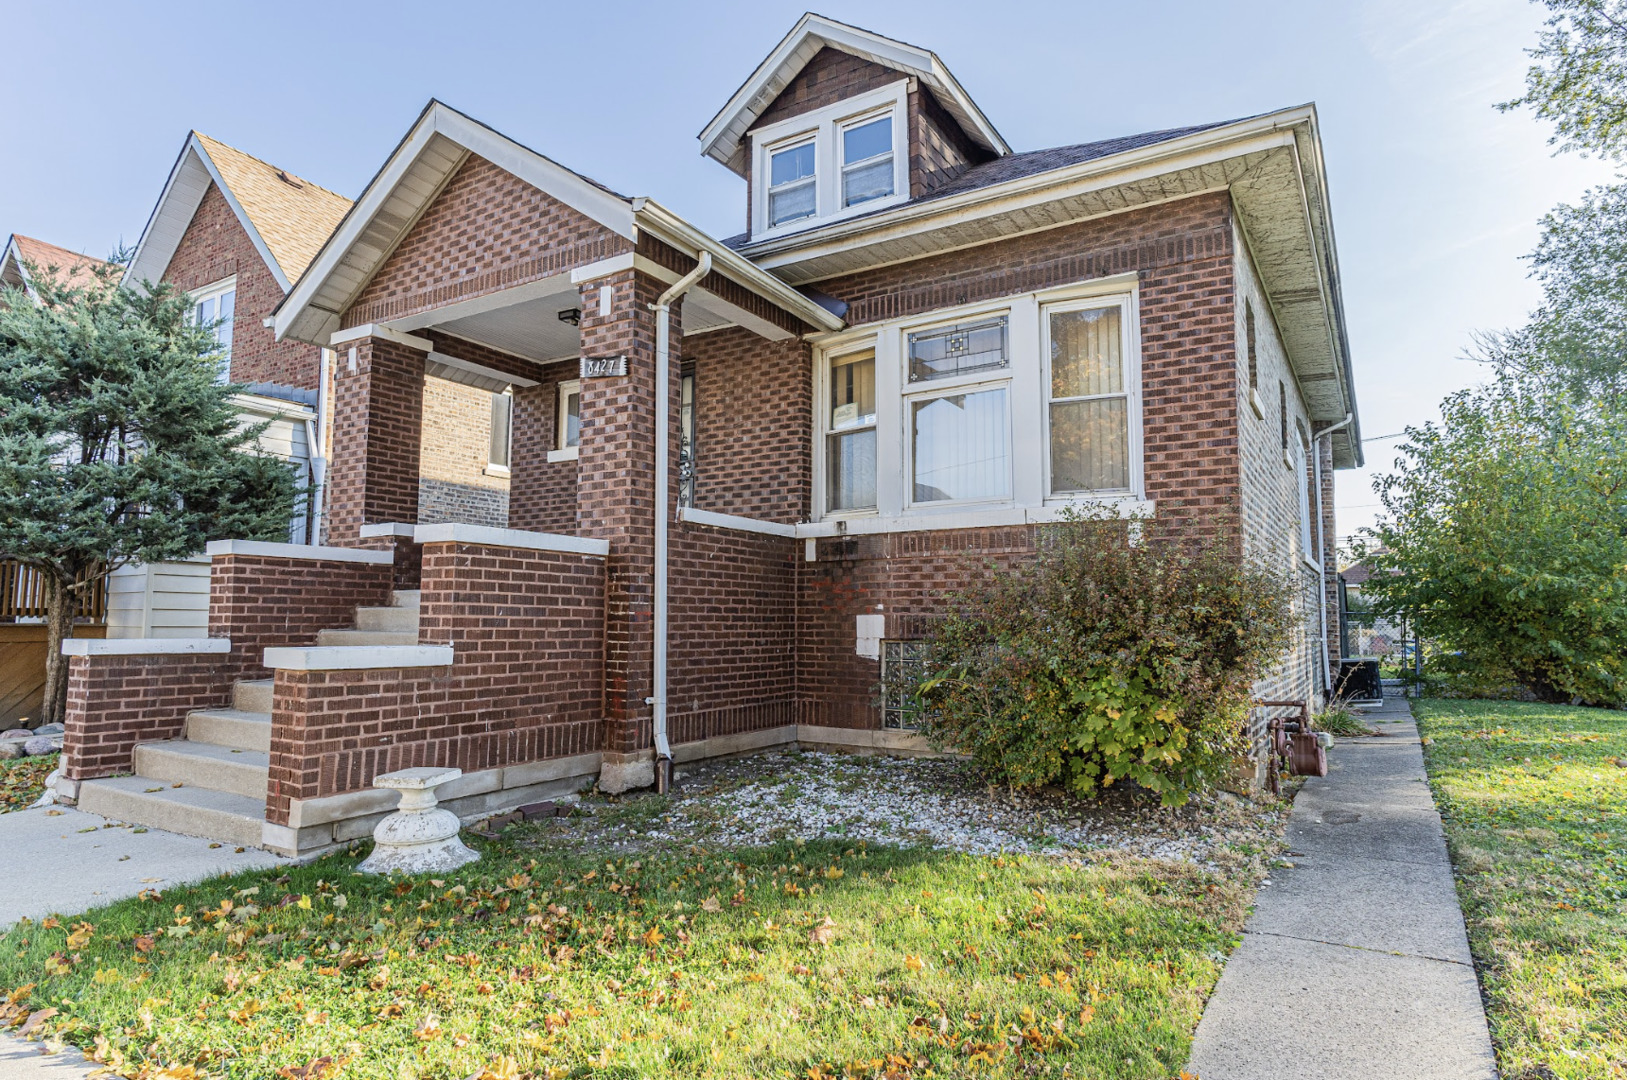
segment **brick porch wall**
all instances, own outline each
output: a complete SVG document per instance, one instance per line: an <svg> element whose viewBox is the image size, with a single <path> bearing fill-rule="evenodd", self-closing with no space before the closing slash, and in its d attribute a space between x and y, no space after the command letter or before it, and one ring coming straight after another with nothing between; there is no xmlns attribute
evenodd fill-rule
<svg viewBox="0 0 1627 1080"><path fill-rule="evenodd" d="M481 545L444 543L424 545L419 639L426 644L452 644L456 658L450 667L345 671L277 671L267 821L287 825L291 801L366 789L378 773L422 765L457 767L467 772L599 750L603 731L604 560L581 555Z"/></svg>
<svg viewBox="0 0 1627 1080"><path fill-rule="evenodd" d="M219 654L157 654L70 656L62 769L65 778L77 781L131 772L133 748L143 742L180 737L188 712L224 705L235 669L230 656Z"/></svg>
<svg viewBox="0 0 1627 1080"><path fill-rule="evenodd" d="M229 679L270 677L262 662L265 648L313 645L319 630L353 627L356 607L387 605L395 571L390 564L223 554L212 558L209 619L209 637L230 637L233 649L227 658L232 672Z"/></svg>
<svg viewBox="0 0 1627 1080"><path fill-rule="evenodd" d="M425 354L415 349L380 339L370 338L340 347L333 390L333 450L328 475L328 542L343 546L356 546L362 524L393 522L412 523L417 520ZM356 354L356 370L350 370L348 355L352 347Z"/></svg>

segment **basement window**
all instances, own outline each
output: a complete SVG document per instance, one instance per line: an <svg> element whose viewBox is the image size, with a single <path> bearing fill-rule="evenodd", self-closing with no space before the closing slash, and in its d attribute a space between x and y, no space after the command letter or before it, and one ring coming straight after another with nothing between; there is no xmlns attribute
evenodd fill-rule
<svg viewBox="0 0 1627 1080"><path fill-rule="evenodd" d="M882 664L883 728L889 730L916 730L925 714L925 707L918 694L918 688L924 676L928 645L922 641L882 640Z"/></svg>

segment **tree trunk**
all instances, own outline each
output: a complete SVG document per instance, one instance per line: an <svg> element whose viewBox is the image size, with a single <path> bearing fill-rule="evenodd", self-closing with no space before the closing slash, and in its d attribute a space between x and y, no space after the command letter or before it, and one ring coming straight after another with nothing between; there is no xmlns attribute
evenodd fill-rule
<svg viewBox="0 0 1627 1080"><path fill-rule="evenodd" d="M65 723L69 663L67 657L62 655L62 642L72 636L78 598L71 581L65 581L48 572L45 576L46 590L46 617L47 637L46 676L41 723Z"/></svg>

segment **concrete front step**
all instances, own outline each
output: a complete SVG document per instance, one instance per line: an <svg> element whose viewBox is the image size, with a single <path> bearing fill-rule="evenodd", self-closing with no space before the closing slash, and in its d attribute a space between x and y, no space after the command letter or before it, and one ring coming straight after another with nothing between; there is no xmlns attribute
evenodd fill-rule
<svg viewBox="0 0 1627 1080"><path fill-rule="evenodd" d="M187 741L246 751L269 752L271 739L271 716L269 712L250 711L238 709L197 710L187 717L184 736Z"/></svg>
<svg viewBox="0 0 1627 1080"><path fill-rule="evenodd" d="M419 627L419 609L415 606L393 606L389 607L357 607L356 629L363 631L379 631L417 634Z"/></svg>
<svg viewBox="0 0 1627 1080"><path fill-rule="evenodd" d="M209 789L263 801L266 793L269 761L268 754L260 751L232 749L211 744L178 740L139 743L134 749L133 766L138 779L150 780L149 785L181 783L187 787Z"/></svg>
<svg viewBox="0 0 1627 1080"><path fill-rule="evenodd" d="M270 679L263 680L241 680L234 685L233 706L235 710L253 713L263 713L269 716L272 711L274 681Z"/></svg>
<svg viewBox="0 0 1627 1080"><path fill-rule="evenodd" d="M338 646L418 645L418 632L396 632L369 630L358 630L330 629L320 631L317 636L316 646L332 647Z"/></svg>
<svg viewBox="0 0 1627 1080"><path fill-rule="evenodd" d="M196 787L168 788L154 792L147 789L159 786L151 779L135 776L82 781L79 788L77 809L116 820L187 835L198 836L237 846L260 846L265 810L264 798L255 799L232 793Z"/></svg>

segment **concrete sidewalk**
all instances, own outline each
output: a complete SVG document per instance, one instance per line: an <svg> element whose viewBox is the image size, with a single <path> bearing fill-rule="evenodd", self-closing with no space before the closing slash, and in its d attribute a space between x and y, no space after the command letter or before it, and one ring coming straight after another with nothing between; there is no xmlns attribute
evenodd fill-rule
<svg viewBox="0 0 1627 1080"><path fill-rule="evenodd" d="M274 865L283 860L255 848L239 853L227 846L210 847L210 841L156 830L135 831L132 827L72 809L53 807L0 814L0 856L6 871L0 875L0 931L24 917L37 919L50 914L71 915L155 888L160 889L225 873Z"/></svg>
<svg viewBox="0 0 1627 1080"><path fill-rule="evenodd" d="M1427 785L1418 734L1404 699L1369 717L1385 737L1341 740L1331 753L1330 776L1310 779L1296 799L1288 831L1292 868L1279 869L1258 895L1241 944L1229 960L1198 1028L1188 1070L1205 1080L1496 1080L1495 1062L1439 818Z"/></svg>

